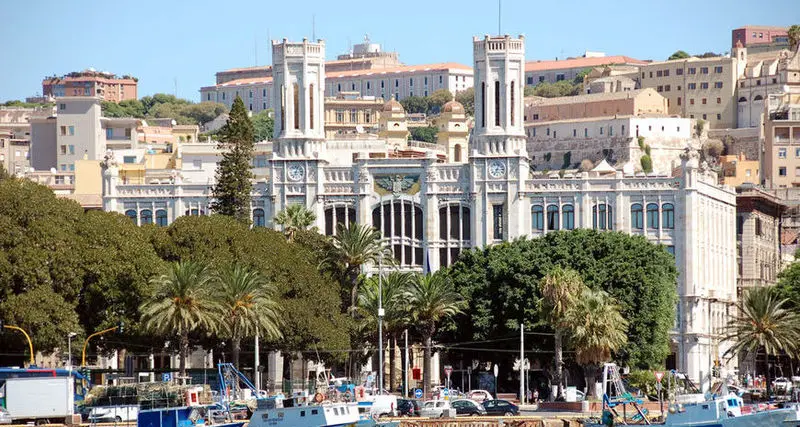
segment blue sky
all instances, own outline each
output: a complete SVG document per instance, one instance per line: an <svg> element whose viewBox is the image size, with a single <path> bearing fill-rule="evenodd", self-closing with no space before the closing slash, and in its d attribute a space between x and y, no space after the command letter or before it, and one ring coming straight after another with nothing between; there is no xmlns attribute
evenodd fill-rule
<svg viewBox="0 0 800 427"><path fill-rule="evenodd" d="M405 64L452 62L471 64L471 36L497 32L497 0L309 1L277 1L273 0L233 1L188 0L92 1L0 0L0 39L5 40L0 55L0 100L19 99L41 92L42 77L89 68L138 76L140 96L161 92L174 93L176 79L178 96L199 101L199 87L213 84L216 70L255 65L257 49L259 66L270 63L268 38L297 40L312 36L312 14L316 23L316 37L326 39L328 58L347 51L350 44L360 42L366 33L387 50L396 50ZM787 26L800 23L800 0L662 0L562 1L502 0L502 33L527 35L527 59L548 59L579 55L588 50L661 61L679 48L694 53L729 51L731 29L748 24Z"/></svg>

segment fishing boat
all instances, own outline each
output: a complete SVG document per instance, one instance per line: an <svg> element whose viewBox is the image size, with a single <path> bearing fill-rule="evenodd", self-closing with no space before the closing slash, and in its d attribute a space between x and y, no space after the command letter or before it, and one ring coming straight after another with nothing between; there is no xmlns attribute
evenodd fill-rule
<svg viewBox="0 0 800 427"><path fill-rule="evenodd" d="M137 421L137 427L200 427L204 426L225 427L243 427L244 421L232 422L214 423L211 419L207 417L203 407L184 407L162 408L143 410L139 410Z"/></svg>
<svg viewBox="0 0 800 427"><path fill-rule="evenodd" d="M284 399L267 398L257 400L257 404L249 423L249 427L340 427L350 426L357 427L396 427L399 422L383 422L367 417L363 417L359 413L358 402L332 402L328 401L315 403L308 403L303 399L294 398Z"/></svg>

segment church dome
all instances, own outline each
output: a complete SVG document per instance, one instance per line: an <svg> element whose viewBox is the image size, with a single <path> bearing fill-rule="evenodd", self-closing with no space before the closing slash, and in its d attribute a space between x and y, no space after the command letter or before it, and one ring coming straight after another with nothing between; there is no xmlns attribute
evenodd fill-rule
<svg viewBox="0 0 800 427"><path fill-rule="evenodd" d="M443 105L442 112L448 113L446 112L462 114L465 112L463 105L457 101L451 100Z"/></svg>
<svg viewBox="0 0 800 427"><path fill-rule="evenodd" d="M384 112L394 112L403 113L404 109L402 105L392 97L389 101L384 104L383 109Z"/></svg>

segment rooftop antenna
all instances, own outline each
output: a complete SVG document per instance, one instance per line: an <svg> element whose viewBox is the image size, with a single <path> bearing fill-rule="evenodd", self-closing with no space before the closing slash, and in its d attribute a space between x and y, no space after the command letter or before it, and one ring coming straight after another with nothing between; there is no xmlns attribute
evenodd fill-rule
<svg viewBox="0 0 800 427"><path fill-rule="evenodd" d="M315 14L312 14L312 41L316 40L315 29Z"/></svg>
<svg viewBox="0 0 800 427"><path fill-rule="evenodd" d="M501 27L501 6L502 0L498 0L498 36L502 34Z"/></svg>
<svg viewBox="0 0 800 427"><path fill-rule="evenodd" d="M258 55L257 40L257 36L258 35L254 34L254 46L255 66L258 66Z"/></svg>

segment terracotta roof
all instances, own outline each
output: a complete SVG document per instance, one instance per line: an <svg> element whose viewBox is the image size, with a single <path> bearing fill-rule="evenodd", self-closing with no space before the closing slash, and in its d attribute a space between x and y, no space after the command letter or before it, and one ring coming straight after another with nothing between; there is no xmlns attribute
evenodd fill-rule
<svg viewBox="0 0 800 427"><path fill-rule="evenodd" d="M616 56L577 58L561 60L530 61L526 63L525 72L536 71L543 71L567 69L578 68L586 68L604 65L617 64L630 64L643 65L649 62L621 55Z"/></svg>
<svg viewBox="0 0 800 427"><path fill-rule="evenodd" d="M77 81L78 82L89 81L93 81L105 83L109 83L118 84L122 83L129 84L138 84L135 80L131 79L117 78L111 78L92 76L80 76L76 77L64 77L48 78L43 80L43 84L55 84L61 82Z"/></svg>
<svg viewBox="0 0 800 427"><path fill-rule="evenodd" d="M457 63L437 63L433 64L410 65L386 68L381 68L361 70L355 70L336 72L332 72L326 73L326 78L335 78L348 77L363 76L382 75L396 73L406 73L415 72L436 71L459 70L472 72L472 67Z"/></svg>
<svg viewBox="0 0 800 427"><path fill-rule="evenodd" d="M443 105L442 110L444 112L461 113L462 115L465 111L463 105L457 101L453 100L451 100Z"/></svg>
<svg viewBox="0 0 800 427"><path fill-rule="evenodd" d="M745 25L745 26L737 28L734 30L745 29L755 29L774 30L781 30L788 31L788 27L772 26L750 25Z"/></svg>
<svg viewBox="0 0 800 427"><path fill-rule="evenodd" d="M212 89L217 89L229 87L246 85L257 84L266 84L272 82L272 77L259 77L255 78L247 78L237 79L229 81L213 86L209 86L201 88L201 90Z"/></svg>
<svg viewBox="0 0 800 427"><path fill-rule="evenodd" d="M230 69L219 72L217 74L221 73L236 72L246 71L259 70L268 70L272 69L272 66L250 66L252 67L248 67L234 68Z"/></svg>

